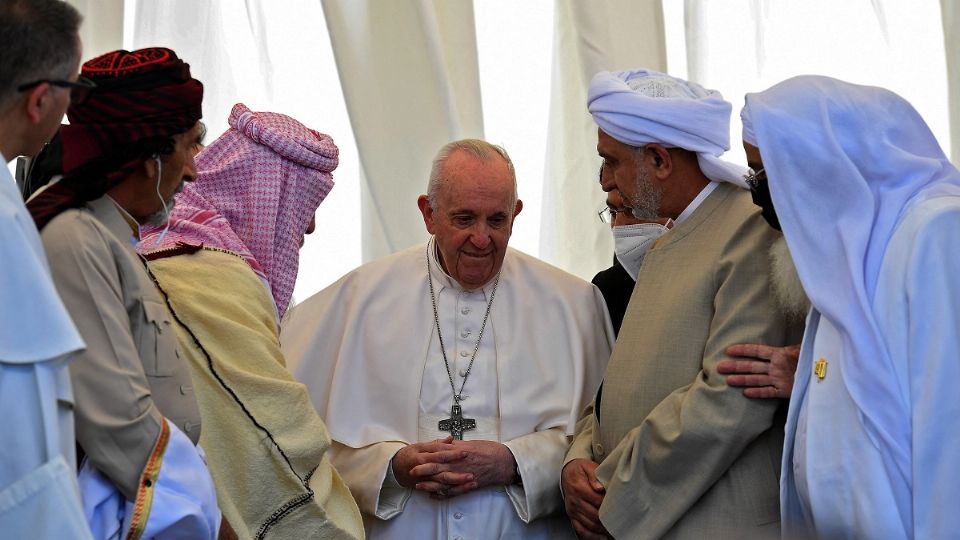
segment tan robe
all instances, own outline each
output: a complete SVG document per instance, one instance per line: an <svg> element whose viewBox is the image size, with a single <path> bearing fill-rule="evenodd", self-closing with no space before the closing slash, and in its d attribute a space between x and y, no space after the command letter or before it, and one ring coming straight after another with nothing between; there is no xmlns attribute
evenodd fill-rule
<svg viewBox="0 0 960 540"><path fill-rule="evenodd" d="M200 415L195 402L189 374L181 359L169 314L161 297L132 246L132 229L112 200L105 195L81 208L68 210L55 217L42 231L41 236L57 290L88 347L70 365L75 401L76 436L92 465L109 478L127 499L135 501L141 474L160 434L163 416L171 421L196 443L200 435Z"/></svg>
<svg viewBox="0 0 960 540"><path fill-rule="evenodd" d="M191 371L204 424L201 440L216 487L222 511L242 538L292 538L363 538L361 515L349 491L329 461L330 438L326 427L314 409L303 385L295 381L286 369L279 345L276 311L268 289L242 258L230 253L204 249L196 253L151 260L150 267L170 301L178 321L177 332ZM198 341L210 358L197 346Z"/></svg>
<svg viewBox="0 0 960 540"><path fill-rule="evenodd" d="M727 346L741 342L780 345L798 337L777 314L769 283L768 248L778 234L763 221L747 192L723 183L688 218L662 237L646 256L603 383L599 420L592 414L583 418L566 459L585 458L601 463L596 476L607 487L600 513L601 521L616 538L753 538L779 535L778 482L785 407L779 400L750 400L737 388L729 387L715 369Z"/></svg>

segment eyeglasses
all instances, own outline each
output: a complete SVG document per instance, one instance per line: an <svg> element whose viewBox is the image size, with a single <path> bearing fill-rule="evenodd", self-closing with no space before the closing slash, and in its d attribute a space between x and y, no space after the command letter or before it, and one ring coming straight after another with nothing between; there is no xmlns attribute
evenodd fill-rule
<svg viewBox="0 0 960 540"><path fill-rule="evenodd" d="M764 168L754 171L751 167L743 178L751 190L756 190L758 186L761 181L766 181L767 179L766 173Z"/></svg>
<svg viewBox="0 0 960 540"><path fill-rule="evenodd" d="M609 206L604 206L597 214L602 223L612 224L616 218L617 215L628 211L625 209L619 209L613 208Z"/></svg>
<svg viewBox="0 0 960 540"><path fill-rule="evenodd" d="M95 82L87 78L80 76L76 81L72 81L52 79L43 79L24 84L17 87L18 92L26 91L36 87L44 83L57 87L70 89L70 99L72 104L79 104L84 102L89 96L91 92L96 86Z"/></svg>

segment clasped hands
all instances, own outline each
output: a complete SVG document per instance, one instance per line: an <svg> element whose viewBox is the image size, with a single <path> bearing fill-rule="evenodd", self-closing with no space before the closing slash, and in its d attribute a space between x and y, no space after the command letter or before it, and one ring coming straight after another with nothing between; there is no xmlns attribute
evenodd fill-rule
<svg viewBox="0 0 960 540"><path fill-rule="evenodd" d="M446 439L410 444L398 451L392 459L393 474L402 486L427 492L435 499L451 498L483 487L511 484L515 479L515 459L511 451L504 445L498 442L478 440L468 441L456 440L448 436Z"/></svg>

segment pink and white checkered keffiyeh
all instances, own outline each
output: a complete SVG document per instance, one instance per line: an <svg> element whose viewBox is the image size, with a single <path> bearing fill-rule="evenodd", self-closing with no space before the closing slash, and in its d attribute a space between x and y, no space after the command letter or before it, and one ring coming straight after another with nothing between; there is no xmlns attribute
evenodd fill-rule
<svg viewBox="0 0 960 540"><path fill-rule="evenodd" d="M338 165L338 148L330 137L310 129L287 115L268 112L253 112L238 102L231 111L228 130L197 155L198 178L176 196L176 205L171 214L169 230L160 245L154 245L163 227L144 228L139 250L149 257L165 250L203 246L227 250L243 257L255 272L269 284L280 318L284 314L291 298L298 270L300 245L308 224L322 201L333 187L332 172Z"/></svg>

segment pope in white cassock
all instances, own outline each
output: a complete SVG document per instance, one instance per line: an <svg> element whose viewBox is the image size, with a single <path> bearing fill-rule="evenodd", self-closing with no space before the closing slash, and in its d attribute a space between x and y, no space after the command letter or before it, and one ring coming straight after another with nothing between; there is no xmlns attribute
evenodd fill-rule
<svg viewBox="0 0 960 540"><path fill-rule="evenodd" d="M960 394L956 390L960 366L960 173L946 158L928 127L911 105L891 91L807 75L790 79L758 94L748 94L743 112L744 144L750 165L761 173L754 176L754 195L772 226L781 226L801 281L813 306L807 321L786 428L781 487L782 530L785 538L954 538L960 530Z"/></svg>
<svg viewBox="0 0 960 540"><path fill-rule="evenodd" d="M613 343L613 334L602 296L594 286L523 253L507 248L514 219L521 209L513 167L505 150L482 141L464 140L445 145L434 162L427 194L417 200L431 238L428 242L358 268L295 308L280 337L292 371L307 387L334 440L333 462L357 499L370 538L574 538L573 531L563 514L558 475L578 415L597 390Z"/></svg>

